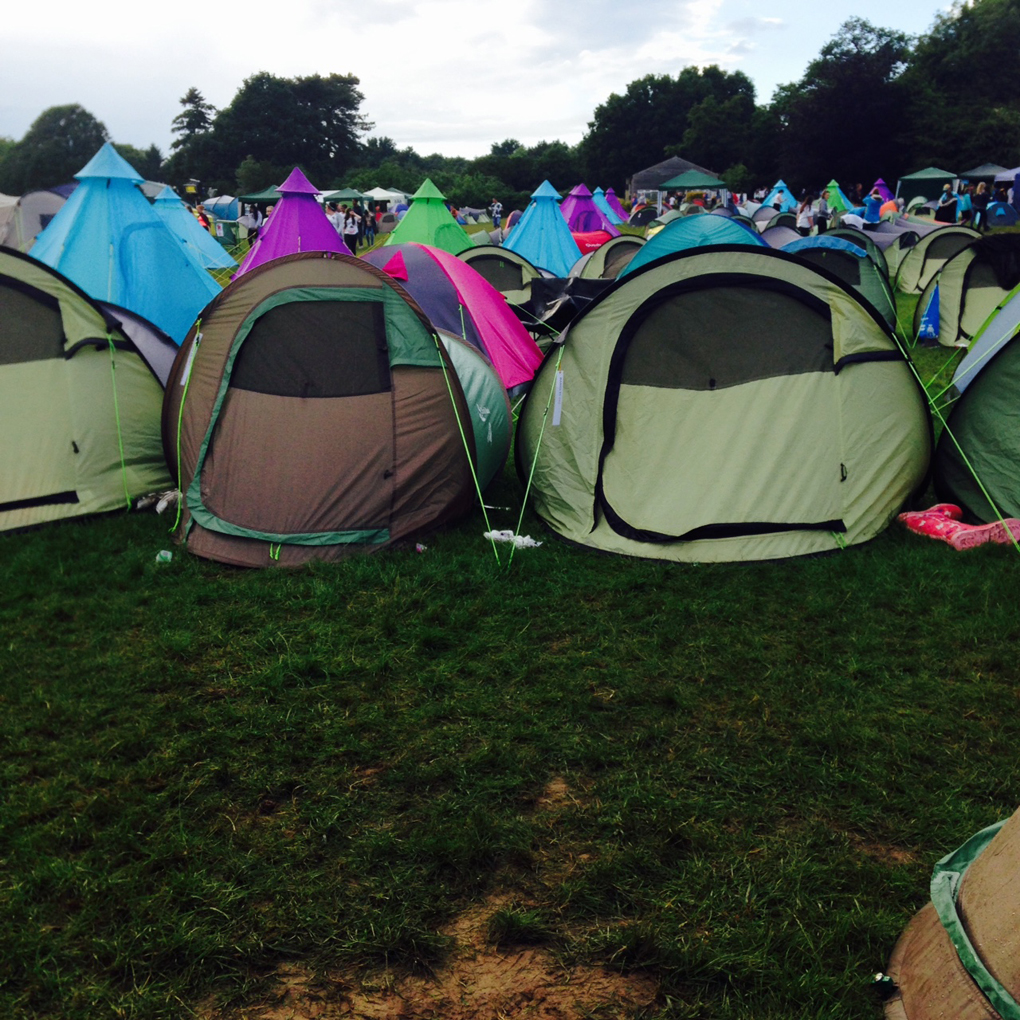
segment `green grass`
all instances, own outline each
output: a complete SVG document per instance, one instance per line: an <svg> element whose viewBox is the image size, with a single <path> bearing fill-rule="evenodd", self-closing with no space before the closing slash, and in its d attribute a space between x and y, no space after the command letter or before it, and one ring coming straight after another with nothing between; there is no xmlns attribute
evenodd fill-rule
<svg viewBox="0 0 1020 1020"><path fill-rule="evenodd" d="M478 514L425 540L428 548L291 571L238 571L176 551L171 564L156 564L169 521L151 514L116 515L0 536L0 862L0 1013L7 1018L184 1017L202 1000L243 1006L277 965L293 961L321 971L381 965L429 972L451 949L444 927L463 910L500 896L487 933L494 945L544 945L563 959L653 973L662 991L650 1018L880 1018L868 984L912 914L925 902L932 863L980 828L1012 812L1020 799L1017 645L1020 584L1015 551L999 546L959 553L894 526L873 542L833 556L760 564L679 566L598 555L557 542L529 512L522 529L545 542L497 568ZM520 488L508 470L486 501L516 508ZM571 794L550 806L543 794L554 779ZM516 512L494 511L493 527L515 527Z"/></svg>

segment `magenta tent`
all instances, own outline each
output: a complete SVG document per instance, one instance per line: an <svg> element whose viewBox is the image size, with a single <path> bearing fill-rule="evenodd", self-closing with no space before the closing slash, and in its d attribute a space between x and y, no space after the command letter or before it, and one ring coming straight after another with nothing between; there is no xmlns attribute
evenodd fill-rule
<svg viewBox="0 0 1020 1020"><path fill-rule="evenodd" d="M605 191L605 200L618 216L620 216L623 222L627 222L629 215L623 208L613 188L611 187Z"/></svg>
<svg viewBox="0 0 1020 1020"><path fill-rule="evenodd" d="M619 236L620 232L597 206L589 189L583 183L576 186L560 204L560 212L565 218L572 233L587 233L603 230L609 233L611 237Z"/></svg>
<svg viewBox="0 0 1020 1020"><path fill-rule="evenodd" d="M362 257L399 282L426 314L435 328L462 338L488 357L507 391L530 382L543 358L537 345L508 306L504 297L470 265L446 251L411 241L367 251Z"/></svg>
<svg viewBox="0 0 1020 1020"><path fill-rule="evenodd" d="M234 278L273 259L301 252L318 251L350 253L315 197L319 192L296 166L285 182L278 187L281 197L242 263Z"/></svg>

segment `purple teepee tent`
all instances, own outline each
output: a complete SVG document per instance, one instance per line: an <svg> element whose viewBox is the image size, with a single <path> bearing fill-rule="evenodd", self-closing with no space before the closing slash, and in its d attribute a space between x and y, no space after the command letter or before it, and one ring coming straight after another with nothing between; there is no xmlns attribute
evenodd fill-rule
<svg viewBox="0 0 1020 1020"><path fill-rule="evenodd" d="M629 214L624 210L613 188L611 187L605 191L605 198L607 202L617 215L621 217L621 222L627 222Z"/></svg>
<svg viewBox="0 0 1020 1020"><path fill-rule="evenodd" d="M307 179L301 170L296 166L285 182L278 187L281 197L241 265L235 277L273 259L303 251L321 251L349 253L342 239L315 198L319 192Z"/></svg>
<svg viewBox="0 0 1020 1020"><path fill-rule="evenodd" d="M612 237L619 236L620 232L606 217L596 204L589 189L582 183L576 186L561 203L560 211L567 221L571 232L578 233L605 231Z"/></svg>
<svg viewBox="0 0 1020 1020"><path fill-rule="evenodd" d="M875 181L872 187L872 191L877 189L882 196L883 202L887 202L893 200L894 196L886 183L881 177Z"/></svg>

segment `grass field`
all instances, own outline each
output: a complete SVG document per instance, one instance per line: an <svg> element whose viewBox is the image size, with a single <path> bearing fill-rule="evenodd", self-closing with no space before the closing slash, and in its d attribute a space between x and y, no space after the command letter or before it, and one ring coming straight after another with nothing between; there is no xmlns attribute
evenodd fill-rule
<svg viewBox="0 0 1020 1020"><path fill-rule="evenodd" d="M925 903L932 863L979 829L1014 811L1020 798L1017 642L1020 635L1020 558L1007 546L958 552L893 525L874 542L827 557L747 565L679 566L595 555L558 542L528 513L522 530L545 543L497 566L478 511L466 522L426 538L427 548L293 571L237 571L175 551L171 564L156 564L170 521L152 514L117 515L0 536L0 680L3 798L0 820L0 1015L13 1018L252 1017L279 992L274 978L295 968L326 980L318 989L325 1012L274 1012L273 1016L344 1016L342 988L414 974L435 980L458 949L450 926L473 909L486 921L484 942L504 954L537 946L564 975L589 966L652 982L654 997L632 1008L602 1002L575 1013L591 1017L878 1020L881 1008L868 985L911 915ZM515 527L522 491L509 469L487 495L495 527ZM920 372L936 373L945 353L919 349Z"/></svg>

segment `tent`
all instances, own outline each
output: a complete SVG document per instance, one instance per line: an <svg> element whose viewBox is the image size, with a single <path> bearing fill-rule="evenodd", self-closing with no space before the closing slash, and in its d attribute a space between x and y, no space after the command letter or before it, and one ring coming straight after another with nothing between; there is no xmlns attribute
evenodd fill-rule
<svg viewBox="0 0 1020 1020"><path fill-rule="evenodd" d="M170 481L160 444L159 423L164 387L150 364L118 319L114 309L105 309L58 272L28 256L7 248L0 250L0 468L0 531L64 518L124 508L137 496L169 487ZM163 350L176 349L167 336L156 337Z"/></svg>
<svg viewBox="0 0 1020 1020"><path fill-rule="evenodd" d="M364 192L364 198L379 203L386 203L391 206L399 204L408 204L412 196L402 191L395 189L388 189L380 187L376 187Z"/></svg>
<svg viewBox="0 0 1020 1020"><path fill-rule="evenodd" d="M74 189L62 187L29 192L19 198L4 228L0 228L0 246L6 246L24 252L30 250L39 234L46 228L63 206Z"/></svg>
<svg viewBox="0 0 1020 1020"><path fill-rule="evenodd" d="M574 187L560 205L560 212L566 220L571 232L576 234L605 231L612 237L618 236L620 232L610 221L603 211L596 205L588 188L582 183Z"/></svg>
<svg viewBox="0 0 1020 1020"><path fill-rule="evenodd" d="M274 204L280 200L281 196L277 186L270 186L260 191L240 196L238 196L238 201L249 204Z"/></svg>
<svg viewBox="0 0 1020 1020"><path fill-rule="evenodd" d="M455 255L472 245L471 236L455 221L445 203L445 197L430 179L426 179L416 192L410 207L395 229L387 235L384 245L408 243L423 244L438 248Z"/></svg>
<svg viewBox="0 0 1020 1020"><path fill-rule="evenodd" d="M866 251L848 240L824 234L815 236L798 238L782 246L782 250L831 273L847 285L876 311L890 328L895 330L897 319L896 303L892 290L887 279L876 264L869 258Z"/></svg>
<svg viewBox="0 0 1020 1020"><path fill-rule="evenodd" d="M722 246L683 252L629 273L589 305L561 336L562 355L545 361L522 408L515 445L518 474L531 479L535 510L555 533L592 549L655 559L697 562L769 559L836 550L880 534L903 504L926 481L931 436L927 399L886 326L838 280L792 257L765 247Z"/></svg>
<svg viewBox="0 0 1020 1020"><path fill-rule="evenodd" d="M240 201L235 197L228 195L220 195L204 200L203 205L205 212L214 218L229 221L236 221L240 216ZM280 197L276 195L271 201L277 201Z"/></svg>
<svg viewBox="0 0 1020 1020"><path fill-rule="evenodd" d="M560 195L546 179L531 195L531 202L518 223L503 242L503 247L523 256L536 267L547 271L558 277L566 277L581 255L579 248L558 206Z"/></svg>
<svg viewBox="0 0 1020 1020"><path fill-rule="evenodd" d="M871 259L889 280L889 274L887 261L882 250L876 242L875 237L878 231L864 231L855 227L842 225L826 232L827 235L849 241L865 251Z"/></svg>
<svg viewBox="0 0 1020 1020"><path fill-rule="evenodd" d="M772 248L779 249L803 237L787 220L766 227L760 234L761 239ZM781 214L786 216L789 214Z"/></svg>
<svg viewBox="0 0 1020 1020"><path fill-rule="evenodd" d="M685 191L696 190L725 188L727 184L714 175L696 170L690 169L664 182L660 186L662 190L681 190Z"/></svg>
<svg viewBox="0 0 1020 1020"><path fill-rule="evenodd" d="M244 274L270 260L302 251L341 252L346 251L346 246L316 198L319 192L296 166L284 183L279 186L280 198L242 262L236 275Z"/></svg>
<svg viewBox="0 0 1020 1020"><path fill-rule="evenodd" d="M224 268L236 268L236 262L206 229L202 228L195 216L170 186L165 186L153 201L153 208L178 240L188 251L196 262L205 269Z"/></svg>
<svg viewBox="0 0 1020 1020"><path fill-rule="evenodd" d="M657 192L661 190L664 182L671 179L688 170L695 170L708 175L712 174L709 170L681 157L673 156L652 166L633 174L628 182L627 191L632 196L638 196L643 192Z"/></svg>
<svg viewBox="0 0 1020 1020"><path fill-rule="evenodd" d="M767 248L767 244L761 237L734 220L706 215L695 217L682 217L673 221L642 247L618 275L618 279L622 279L651 262L664 256L694 248L712 245L743 245Z"/></svg>
<svg viewBox="0 0 1020 1020"><path fill-rule="evenodd" d="M952 184L956 180L957 174L935 167L929 167L901 177L898 182L895 196L904 200L905 205L909 205L914 196L922 195L927 200L937 199L941 193L946 183Z"/></svg>
<svg viewBox="0 0 1020 1020"><path fill-rule="evenodd" d="M828 205L830 209L838 213L845 213L850 211L853 207L849 199L842 190L838 182L832 178L824 190L829 190Z"/></svg>
<svg viewBox="0 0 1020 1020"><path fill-rule="evenodd" d="M885 181L880 176L874 183L870 191L878 190L881 196L883 203L891 201L895 198Z"/></svg>
<svg viewBox="0 0 1020 1020"><path fill-rule="evenodd" d="M122 305L158 326L179 343L205 304L221 290L218 284L180 243L136 186L142 179L110 143L106 143L76 176L80 183L31 248L31 255L70 278L93 298Z"/></svg>
<svg viewBox="0 0 1020 1020"><path fill-rule="evenodd" d="M613 188L611 186L605 193L606 202L620 218L620 222L627 222L628 218L628 214L621 204Z"/></svg>
<svg viewBox="0 0 1020 1020"><path fill-rule="evenodd" d="M626 221L626 216L620 216L609 204L601 187L597 187L592 194L592 198L597 208L601 211L603 215L612 225L617 226Z"/></svg>
<svg viewBox="0 0 1020 1020"><path fill-rule="evenodd" d="M363 193L351 188L344 188L322 196L323 201L336 203L345 202L362 201L366 197Z"/></svg>
<svg viewBox="0 0 1020 1020"><path fill-rule="evenodd" d="M415 243L377 248L365 253L362 258L399 282L423 310L435 327L460 337L486 355L493 365L507 390L529 384L542 358L539 349L499 292L466 262L442 250Z"/></svg>
<svg viewBox="0 0 1020 1020"><path fill-rule="evenodd" d="M503 247L484 243L461 252L458 257L476 271L494 288L501 293L511 306L523 304L529 300L532 281L541 276L541 272L522 256Z"/></svg>
<svg viewBox="0 0 1020 1020"><path fill-rule="evenodd" d="M1018 215L1013 206L1003 202L989 203L987 210L987 222L990 227L1004 227L1015 226L1018 221Z"/></svg>
<svg viewBox="0 0 1020 1020"><path fill-rule="evenodd" d="M780 178L761 204L775 208L779 202L779 211L783 212L787 212L795 210L798 204L795 198L784 181Z"/></svg>
<svg viewBox="0 0 1020 1020"><path fill-rule="evenodd" d="M614 280L629 263L645 243L644 239L633 235L624 234L608 241L595 251L581 258L571 271L571 275L586 279Z"/></svg>
<svg viewBox="0 0 1020 1020"><path fill-rule="evenodd" d="M468 359L478 387L469 400L456 359L439 343L425 314L397 283L359 258L335 253L307 252L272 260L235 279L203 315L201 345L191 331L175 364L163 410L163 444L184 496L178 539L197 555L246 566L293 565L315 559L334 560L414 538L469 511L474 493L473 469L484 486L509 448L509 411L502 387L482 358L455 339L446 341ZM476 453L479 443L493 452L484 465Z"/></svg>
<svg viewBox="0 0 1020 1020"><path fill-rule="evenodd" d="M959 252L979 240L981 236L978 232L967 227L951 225L941 227L923 236L902 259L895 280L895 287L903 293L921 293L949 260Z"/></svg>
<svg viewBox="0 0 1020 1020"><path fill-rule="evenodd" d="M987 319L1020 282L1020 236L1012 233L981 237L949 259L927 285L915 309L914 332L918 336L922 319L933 299L938 301L939 343L945 346L968 346L970 339L976 335Z"/></svg>

